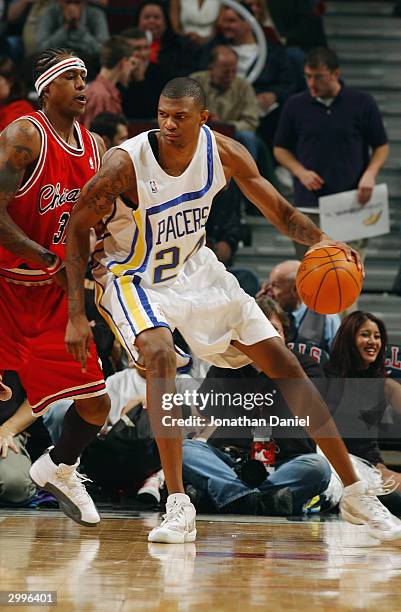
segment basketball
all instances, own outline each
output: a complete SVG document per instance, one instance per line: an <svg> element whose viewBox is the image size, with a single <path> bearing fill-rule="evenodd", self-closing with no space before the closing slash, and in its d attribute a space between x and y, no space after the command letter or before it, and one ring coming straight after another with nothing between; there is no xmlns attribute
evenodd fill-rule
<svg viewBox="0 0 401 612"><path fill-rule="evenodd" d="M348 261L344 252L335 246L319 248L305 255L297 273L296 284L299 295L308 308L321 314L332 314L341 312L352 305L358 297L362 288L363 279L362 271L358 269L355 261Z"/></svg>

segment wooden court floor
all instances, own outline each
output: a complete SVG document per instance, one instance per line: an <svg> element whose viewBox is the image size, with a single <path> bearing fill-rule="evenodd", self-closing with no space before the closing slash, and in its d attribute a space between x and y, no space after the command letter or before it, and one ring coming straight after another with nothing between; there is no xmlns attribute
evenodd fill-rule
<svg viewBox="0 0 401 612"><path fill-rule="evenodd" d="M168 612L179 611L234 611L238 610L295 611L373 610L383 612L401 610L401 544L379 544L367 536L364 527L353 527L335 518L322 520L318 515L304 521L264 518L202 516L198 521L198 540L195 544L176 545L148 544L146 535L157 519L156 514L104 514L100 527L92 529L80 527L59 513L51 511L0 511L0 590L10 592L33 591L57 591L57 604L52 606L23 606L5 605L3 596L0 610L6 612L14 608L18 610L103 611L113 612L143 610Z"/></svg>

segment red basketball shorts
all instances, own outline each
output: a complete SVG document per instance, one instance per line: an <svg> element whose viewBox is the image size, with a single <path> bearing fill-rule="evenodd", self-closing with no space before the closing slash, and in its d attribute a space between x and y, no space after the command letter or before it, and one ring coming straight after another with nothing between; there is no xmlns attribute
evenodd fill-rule
<svg viewBox="0 0 401 612"><path fill-rule="evenodd" d="M28 400L34 413L39 413L57 400L64 398L81 399L105 394L105 384L94 344L90 347L91 355L87 361L87 371L83 373L79 362L75 361L66 350L64 340L67 318L67 301L64 293L59 286L54 283L40 286L31 285L27 286L11 283L0 277L0 370L16 370L27 395Z"/></svg>

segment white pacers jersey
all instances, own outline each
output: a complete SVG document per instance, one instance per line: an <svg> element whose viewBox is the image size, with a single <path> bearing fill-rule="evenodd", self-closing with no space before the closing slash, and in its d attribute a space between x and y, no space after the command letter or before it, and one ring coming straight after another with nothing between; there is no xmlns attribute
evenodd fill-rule
<svg viewBox="0 0 401 612"><path fill-rule="evenodd" d="M177 278L184 265L205 243L205 227L214 196L225 186L226 181L214 134L204 125L200 131L197 148L190 164L180 176L171 176L165 173L155 158L146 132L128 140L118 147L127 151L132 159L136 174L139 205L135 210L118 198L113 211L107 221L106 233L97 245L94 254L95 261L117 277L132 276L135 284L146 287L171 285Z"/></svg>

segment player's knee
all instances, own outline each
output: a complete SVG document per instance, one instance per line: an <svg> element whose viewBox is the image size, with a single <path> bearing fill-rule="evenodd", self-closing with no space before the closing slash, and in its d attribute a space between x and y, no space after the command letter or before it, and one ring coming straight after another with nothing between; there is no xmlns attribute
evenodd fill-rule
<svg viewBox="0 0 401 612"><path fill-rule="evenodd" d="M174 347L172 343L170 344L166 342L159 342L161 343L147 344L141 349L141 353L144 359L146 370L154 376L160 377L164 377L168 375L172 375L172 370L175 374L176 364L176 355Z"/></svg>
<svg viewBox="0 0 401 612"><path fill-rule="evenodd" d="M106 394L103 395L75 401L75 406L78 413L83 419L89 423L95 424L101 426L104 424L110 411L110 397Z"/></svg>
<svg viewBox="0 0 401 612"><path fill-rule="evenodd" d="M152 359L149 367L152 372L154 376L162 377L171 376L175 376L176 368L176 354L174 349L167 346L163 346L159 351L152 356Z"/></svg>

